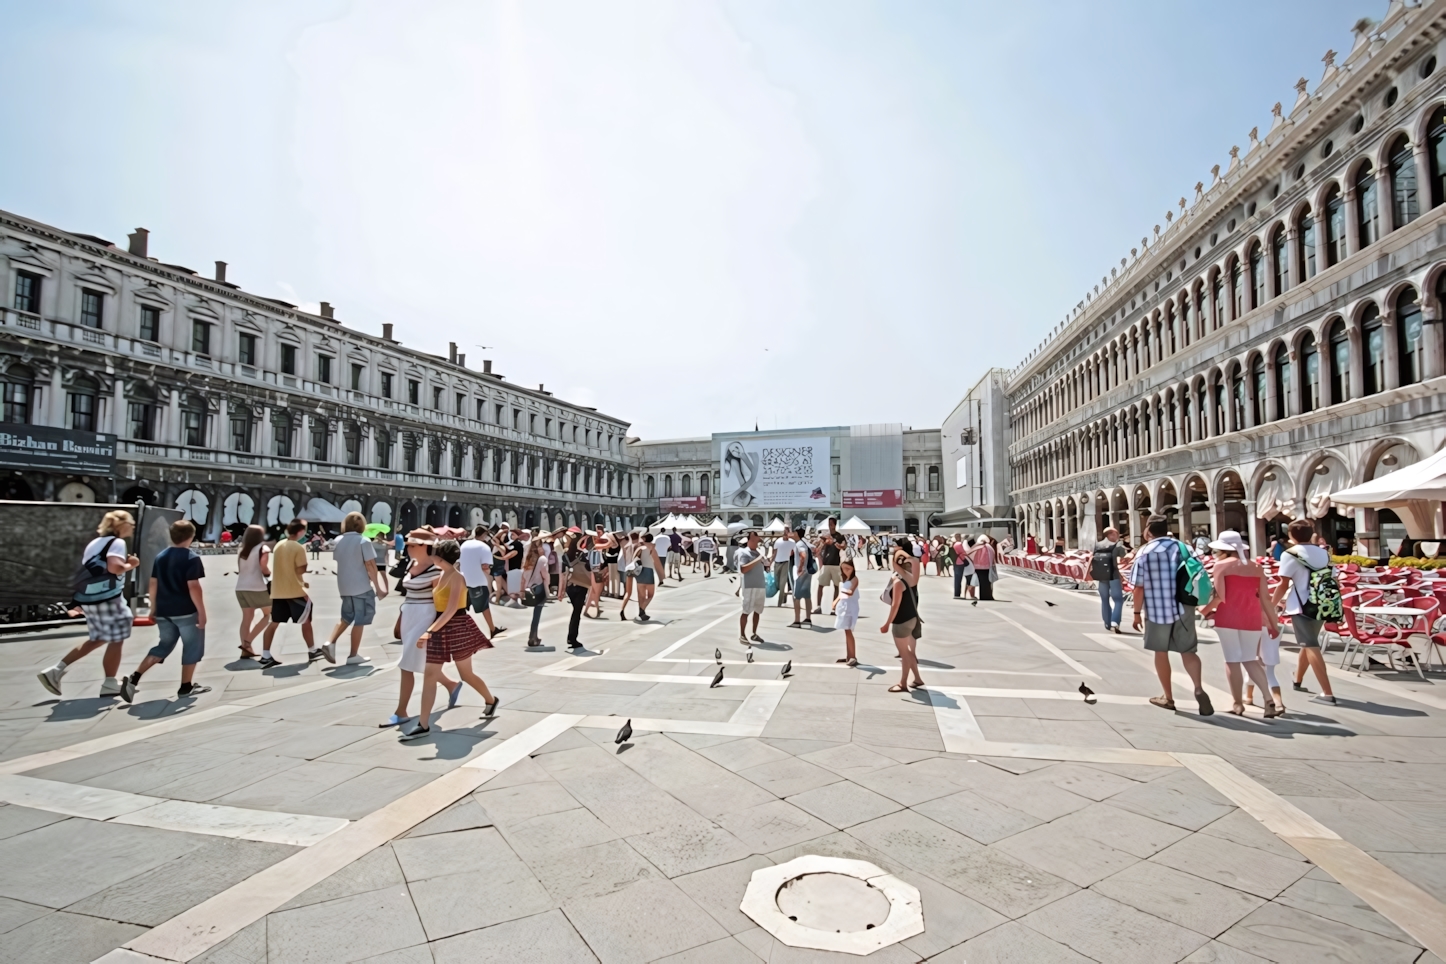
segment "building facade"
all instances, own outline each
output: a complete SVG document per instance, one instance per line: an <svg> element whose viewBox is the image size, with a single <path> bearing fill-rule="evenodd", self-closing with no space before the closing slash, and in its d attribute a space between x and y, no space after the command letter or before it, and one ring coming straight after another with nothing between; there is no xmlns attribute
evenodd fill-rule
<svg viewBox="0 0 1446 964"><path fill-rule="evenodd" d="M379 337L344 327L326 302L315 316L282 302L251 295L227 281L220 261L214 279L149 257L147 232L133 234L127 249L0 211L0 281L11 295L0 314L0 499L145 502L179 507L200 526L204 539L253 522L275 528L295 517L330 523L352 508L403 530L424 523L460 526L480 522L551 526L599 521L618 527L632 525L644 503L636 467L627 453L627 422L509 382L484 363L480 373L466 366L465 355L434 356L402 345L388 323ZM69 471L63 459L42 457L47 449L93 452ZM92 453L113 450L111 462Z"/></svg>
<svg viewBox="0 0 1446 964"><path fill-rule="evenodd" d="M1006 520L1013 520L1009 486L1011 474L1006 453L1011 429L1006 390L1007 370L996 368L988 371L944 420L941 429L944 510L941 521L945 527L960 530L984 530L1001 539L1011 528Z"/></svg>
<svg viewBox="0 0 1446 964"><path fill-rule="evenodd" d="M1109 523L1140 539L1143 518L1163 512L1179 534L1239 529L1258 550L1292 518L1312 518L1333 545L1379 551L1407 533L1393 513L1335 507L1330 493L1382 475L1437 451L1446 439L1446 342L1441 329L1446 294L1446 90L1446 1L1432 0L1410 7L1392 0L1382 23L1358 23L1351 51L1338 63L1332 51L1313 94L1302 79L1290 109L1276 105L1270 131L1251 130L1247 149L1231 148L1229 166L1180 202L1029 357L1009 373L1006 384L1012 435L1007 448L1014 510L1022 528L1047 540L1062 535L1070 546L1086 545Z"/></svg>

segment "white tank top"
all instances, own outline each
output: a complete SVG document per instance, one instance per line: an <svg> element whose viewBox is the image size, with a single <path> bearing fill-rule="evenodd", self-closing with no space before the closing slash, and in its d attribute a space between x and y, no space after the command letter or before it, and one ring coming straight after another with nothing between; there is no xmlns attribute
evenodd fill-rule
<svg viewBox="0 0 1446 964"><path fill-rule="evenodd" d="M238 557L238 574L235 588L239 591L267 591L266 579L261 568L262 557L272 551L262 543L253 548L246 558Z"/></svg>

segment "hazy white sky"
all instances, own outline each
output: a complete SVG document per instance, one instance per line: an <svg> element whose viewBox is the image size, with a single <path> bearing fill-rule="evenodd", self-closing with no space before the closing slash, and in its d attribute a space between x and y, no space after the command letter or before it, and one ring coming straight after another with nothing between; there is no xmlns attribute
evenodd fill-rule
<svg viewBox="0 0 1446 964"><path fill-rule="evenodd" d="M502 374L632 421L635 433L654 439L741 429L894 421L934 427L988 366L1013 366L1210 169L1306 77L1315 85L1325 49L1348 50L1353 21L1384 14L1386 0L1138 0L998 3L830 0L466 0L212 4L1 1L7 95L0 99L0 208L121 243L136 225L151 229L151 255L207 273L218 258L246 290L311 306L329 300L345 325L375 333L390 320L405 343L440 354L455 340L475 367L486 356Z"/></svg>

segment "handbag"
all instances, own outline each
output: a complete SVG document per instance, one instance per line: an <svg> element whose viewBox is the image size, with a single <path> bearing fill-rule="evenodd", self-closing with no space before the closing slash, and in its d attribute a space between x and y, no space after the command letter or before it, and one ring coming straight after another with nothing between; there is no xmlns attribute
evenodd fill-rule
<svg viewBox="0 0 1446 964"><path fill-rule="evenodd" d="M891 577L880 596L880 601L887 605L893 606L893 598L892 591L894 587L895 579Z"/></svg>
<svg viewBox="0 0 1446 964"><path fill-rule="evenodd" d="M547 587L543 584L538 584L526 588L522 594L521 599L521 603L524 607L535 608L541 606L545 603L547 596Z"/></svg>
<svg viewBox="0 0 1446 964"><path fill-rule="evenodd" d="M389 575L394 578L401 578L406 576L410 566L410 558L404 553L398 559L389 571Z"/></svg>

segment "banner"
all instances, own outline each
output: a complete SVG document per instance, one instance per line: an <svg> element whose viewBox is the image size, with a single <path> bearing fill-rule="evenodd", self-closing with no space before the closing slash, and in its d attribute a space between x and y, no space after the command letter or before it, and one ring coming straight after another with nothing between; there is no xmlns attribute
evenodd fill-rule
<svg viewBox="0 0 1446 964"><path fill-rule="evenodd" d="M826 436L784 438L762 437L735 438L722 441L720 491L723 505L732 508L795 508L826 507L830 505L830 439Z"/></svg>
<svg viewBox="0 0 1446 964"><path fill-rule="evenodd" d="M702 513L708 511L708 496L692 496L688 497L667 497L659 499L659 505L660 511L667 512L690 513Z"/></svg>
<svg viewBox="0 0 1446 964"><path fill-rule="evenodd" d="M902 489L861 489L859 490L844 490L843 495L843 508L847 509L852 508L858 509L865 508L887 508L898 507L902 505Z"/></svg>
<svg viewBox="0 0 1446 964"><path fill-rule="evenodd" d="M116 436L49 427L13 424L6 424L0 430L0 466L14 468L33 468L72 474L81 474L105 477L114 476L116 469Z"/></svg>

